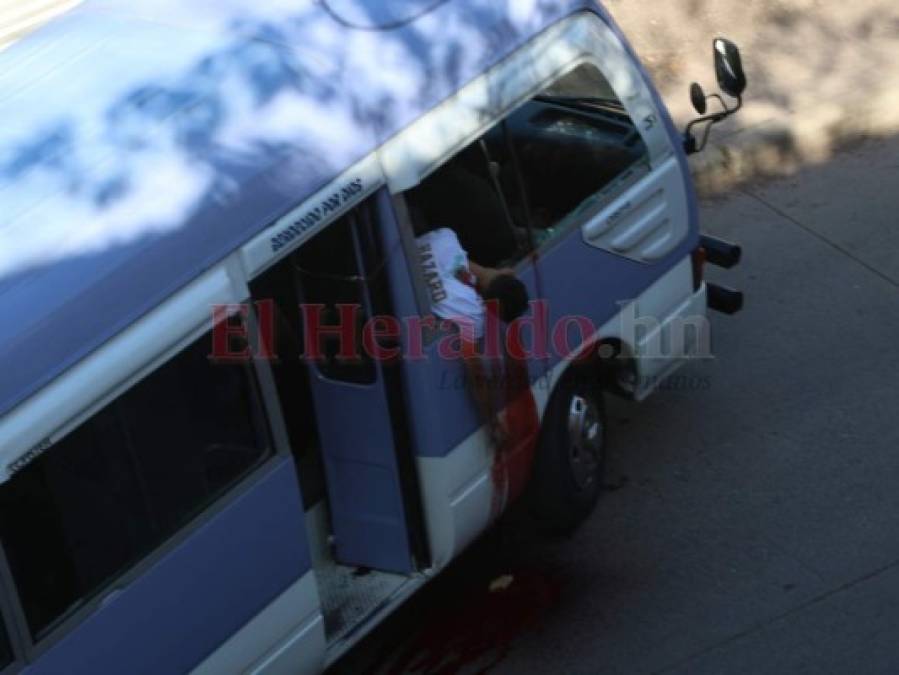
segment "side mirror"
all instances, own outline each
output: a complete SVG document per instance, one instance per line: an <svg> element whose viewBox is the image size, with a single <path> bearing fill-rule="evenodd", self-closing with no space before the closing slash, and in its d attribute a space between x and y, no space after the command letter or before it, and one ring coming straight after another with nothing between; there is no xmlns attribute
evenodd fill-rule
<svg viewBox="0 0 899 675"><path fill-rule="evenodd" d="M699 115L705 115L708 108L706 95L702 87L699 83L695 82L691 85L690 93L691 102L694 108Z"/></svg>
<svg viewBox="0 0 899 675"><path fill-rule="evenodd" d="M723 38L718 38L713 41L716 74L719 87L723 92L736 100L736 105L731 107L720 94L716 93L707 96L700 84L692 83L690 90L690 97L693 106L700 116L688 124L684 133L684 149L687 155L702 151L706 147L712 127L738 112L743 106L742 96L747 86L747 79L743 70L742 61L739 49L733 42ZM708 113L708 103L709 99L715 99L720 106L720 110ZM694 134L693 130L700 125L705 125L700 139Z"/></svg>
<svg viewBox="0 0 899 675"><path fill-rule="evenodd" d="M740 98L747 87L747 79L743 70L742 61L739 49L732 41L722 38L716 38L714 44L715 67L718 84L722 91L734 98Z"/></svg>

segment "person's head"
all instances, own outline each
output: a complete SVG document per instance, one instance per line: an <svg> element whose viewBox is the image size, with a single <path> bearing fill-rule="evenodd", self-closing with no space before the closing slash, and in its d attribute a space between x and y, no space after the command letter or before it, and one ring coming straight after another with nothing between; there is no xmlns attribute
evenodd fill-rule
<svg viewBox="0 0 899 675"><path fill-rule="evenodd" d="M511 272L503 272L493 277L482 293L485 302L495 301L498 305L499 315L503 322L509 323L525 313L528 308L529 299L527 290L524 284Z"/></svg>

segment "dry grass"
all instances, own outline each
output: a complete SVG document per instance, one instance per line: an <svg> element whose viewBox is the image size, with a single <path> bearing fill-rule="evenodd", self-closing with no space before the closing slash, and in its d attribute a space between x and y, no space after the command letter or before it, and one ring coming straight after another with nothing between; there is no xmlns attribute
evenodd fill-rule
<svg viewBox="0 0 899 675"><path fill-rule="evenodd" d="M743 112L720 128L709 151L696 157L694 166L704 190L714 192L759 175L788 173L805 164L826 161L837 149L861 137L890 135L899 131L899 4L893 0L855 0L845 3L822 0L673 0L650 4L631 0L606 0L606 4L627 34L652 73L679 125L694 117L688 98L688 87L693 78L712 88L713 81L711 40L720 35L732 38L741 46L750 83Z"/></svg>

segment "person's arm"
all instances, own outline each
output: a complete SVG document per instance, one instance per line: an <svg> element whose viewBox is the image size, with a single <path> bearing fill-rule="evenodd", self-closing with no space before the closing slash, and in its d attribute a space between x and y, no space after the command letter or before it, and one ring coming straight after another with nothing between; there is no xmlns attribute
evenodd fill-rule
<svg viewBox="0 0 899 675"><path fill-rule="evenodd" d="M483 294L484 290L489 286L492 280L498 276L505 274L510 274L514 275L514 270L507 268L499 269L481 266L469 259L469 270L474 275L477 280L477 289L479 293Z"/></svg>

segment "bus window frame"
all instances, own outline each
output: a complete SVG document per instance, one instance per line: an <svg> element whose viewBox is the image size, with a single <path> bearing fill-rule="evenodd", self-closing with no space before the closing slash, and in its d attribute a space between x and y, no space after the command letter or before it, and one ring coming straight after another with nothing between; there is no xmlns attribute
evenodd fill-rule
<svg viewBox="0 0 899 675"><path fill-rule="evenodd" d="M173 551L192 537L194 533L218 516L277 469L281 462L290 457L290 448L270 365L264 359L252 358L246 368L262 421L266 424L269 446L266 457L214 500L188 520L178 529L133 565L104 585L102 589L54 624L39 639L32 635L7 558L4 546L0 542L0 608L9 619L7 627L14 626L15 635L10 635L11 642L18 640L21 651L17 653L19 667L35 662L78 629L88 619L103 608L109 598L127 589ZM63 437L86 422L94 415L175 358L195 342L211 335L210 321L203 322L139 370L123 384L91 404L72 422L64 426ZM258 321L251 298L247 295L244 303L251 308L247 315L248 335L258 335ZM6 675L6 670L0 670L0 675Z"/></svg>
<svg viewBox="0 0 899 675"><path fill-rule="evenodd" d="M649 139L646 132L623 104L622 96L614 87L598 58L591 53L583 53L558 69L553 74L528 88L509 106L487 120L465 144L455 147L429 166L418 184L392 195L400 231L404 239L411 238L411 244L403 245L411 267L415 268L411 278L420 316L424 317L432 315L427 287L420 272L413 228L405 193L414 189L435 172L455 158L465 149L492 130L505 124L509 117L550 87L585 64L595 67L622 103L623 110L632 123L645 149L645 153L639 161L633 163L613 180L600 188L594 194L602 196L591 208L580 213L578 208L569 213L557 223L558 233L525 253L511 267L518 274L529 266L538 264L539 258L575 232L599 209L604 208L640 180L652 172L654 163ZM529 194L521 194L526 212L526 226L530 237L534 237L532 206ZM518 183L522 175L517 152L511 151L511 161L514 165L516 191L526 189ZM439 329L426 332L424 344L428 346L443 334ZM498 197L512 204L518 195L504 192ZM404 217L400 217L396 204L401 204ZM508 144L510 140L504 130L504 145Z"/></svg>

